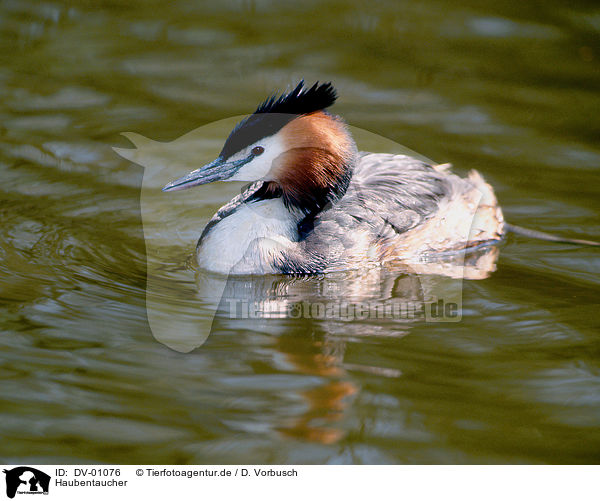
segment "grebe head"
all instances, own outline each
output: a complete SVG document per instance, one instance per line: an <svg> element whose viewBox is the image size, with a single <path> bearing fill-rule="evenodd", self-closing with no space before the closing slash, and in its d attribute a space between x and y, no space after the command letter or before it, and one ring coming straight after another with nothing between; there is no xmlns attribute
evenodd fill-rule
<svg viewBox="0 0 600 501"><path fill-rule="evenodd" d="M356 155L356 146L342 119L323 111L335 102L337 95L331 83L315 84L307 89L302 80L293 91L278 97L272 96L260 105L255 112L237 125L229 135L219 156L208 164L165 186L162 191L176 191L216 181L243 181L247 182L264 181L264 190L272 195L280 195L288 208L295 208L307 213L320 209L328 202L342 196L348 185Z"/></svg>

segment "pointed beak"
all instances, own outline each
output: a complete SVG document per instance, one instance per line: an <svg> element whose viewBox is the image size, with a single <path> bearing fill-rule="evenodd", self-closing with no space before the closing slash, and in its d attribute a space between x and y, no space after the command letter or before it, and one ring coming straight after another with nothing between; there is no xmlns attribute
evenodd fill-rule
<svg viewBox="0 0 600 501"><path fill-rule="evenodd" d="M181 190L229 178L234 174L239 167L239 162L228 162L221 157L220 157L202 167L193 171L186 175L174 181L169 183L162 188L163 192Z"/></svg>

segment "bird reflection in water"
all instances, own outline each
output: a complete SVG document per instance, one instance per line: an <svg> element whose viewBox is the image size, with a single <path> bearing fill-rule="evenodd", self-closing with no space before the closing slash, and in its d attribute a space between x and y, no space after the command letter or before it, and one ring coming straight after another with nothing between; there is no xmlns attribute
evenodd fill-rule
<svg viewBox="0 0 600 501"><path fill-rule="evenodd" d="M304 410L282 417L274 427L283 435L324 444L336 443L345 436L344 418L360 390L350 373L359 371L383 377L401 377L401 368L353 363L346 355L346 342L370 336L405 337L415 323L427 321L425 305L435 297L455 297L462 287L460 277L475 279L487 277L495 268L498 247L488 247L464 256L464 261L455 259L426 263L410 270L404 266L388 266L359 271L313 276L231 276L227 278L211 330L212 336L219 336L219 332L258 332L268 335L272 341L274 369L287 374L313 376L310 387L292 388L296 398L302 401ZM220 278L197 271L197 287L200 298L203 290L213 290ZM414 309L400 310L389 306L410 304Z"/></svg>

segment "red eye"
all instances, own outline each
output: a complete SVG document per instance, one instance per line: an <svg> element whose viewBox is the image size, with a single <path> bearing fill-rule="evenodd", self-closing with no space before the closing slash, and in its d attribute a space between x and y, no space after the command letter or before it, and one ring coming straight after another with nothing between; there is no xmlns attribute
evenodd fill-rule
<svg viewBox="0 0 600 501"><path fill-rule="evenodd" d="M264 152L264 148L261 146L255 146L251 151L252 154L256 156L257 156L263 153Z"/></svg>

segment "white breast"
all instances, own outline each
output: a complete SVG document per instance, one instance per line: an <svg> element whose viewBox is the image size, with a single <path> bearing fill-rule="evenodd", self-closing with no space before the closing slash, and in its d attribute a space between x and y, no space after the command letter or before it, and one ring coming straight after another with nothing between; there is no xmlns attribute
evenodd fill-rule
<svg viewBox="0 0 600 501"><path fill-rule="evenodd" d="M297 231L298 215L289 212L280 198L275 198L243 204L234 212L215 225L201 241L197 250L197 259L200 267L209 271L224 274L260 274L277 272L272 264L278 253L294 244L298 237Z"/></svg>

